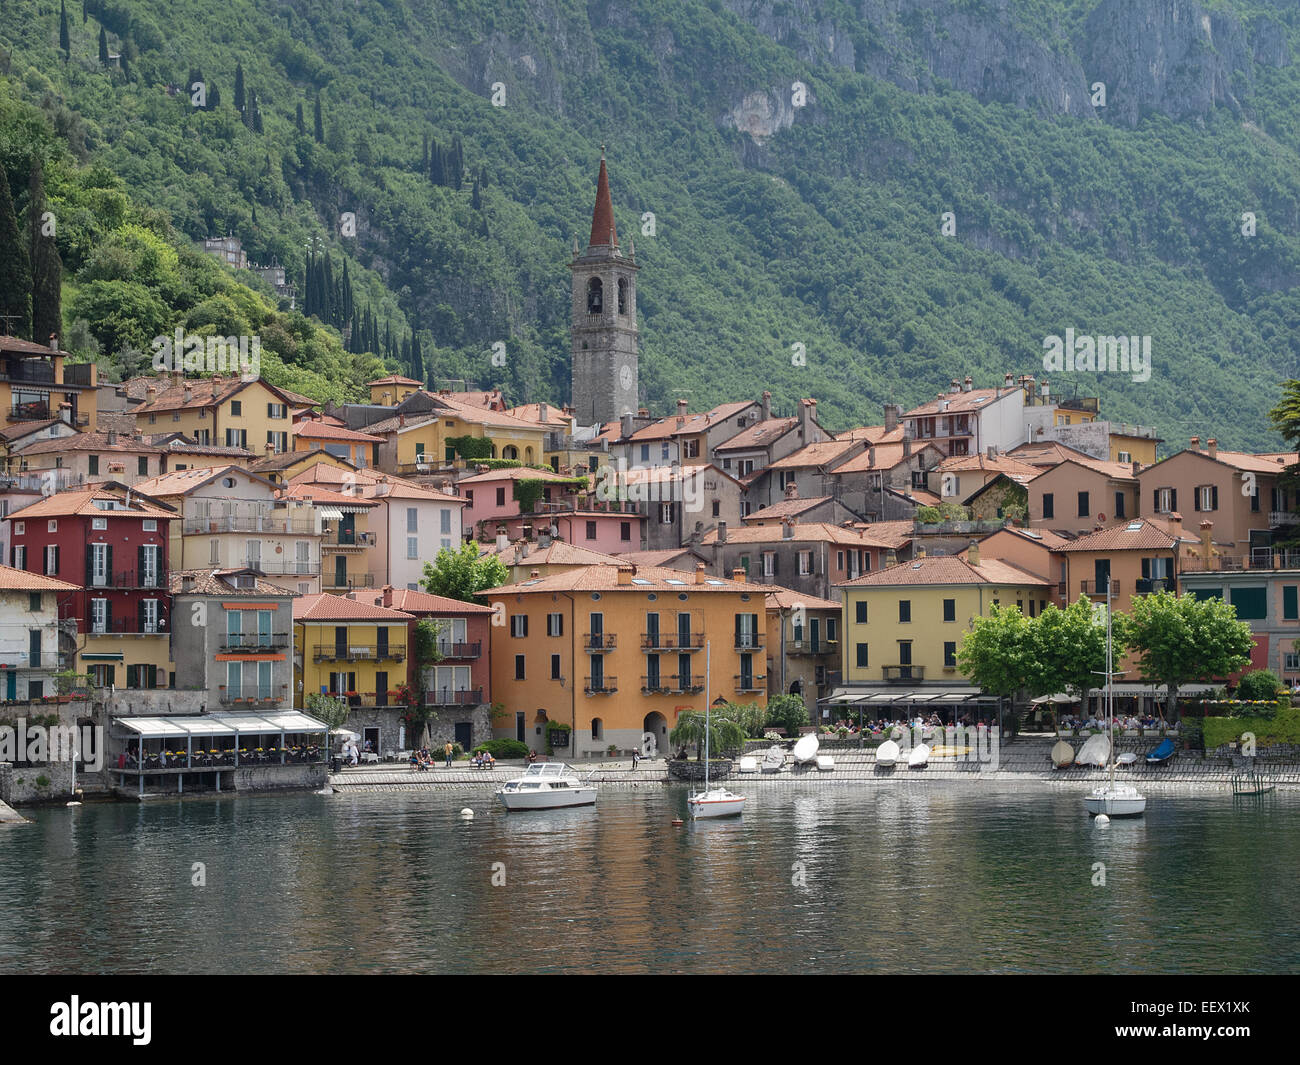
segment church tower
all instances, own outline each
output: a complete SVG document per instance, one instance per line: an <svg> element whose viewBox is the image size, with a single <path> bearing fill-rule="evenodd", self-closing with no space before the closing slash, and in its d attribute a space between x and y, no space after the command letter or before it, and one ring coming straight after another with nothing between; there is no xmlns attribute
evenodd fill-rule
<svg viewBox="0 0 1300 1065"><path fill-rule="evenodd" d="M636 267L634 244L623 254L617 237L603 149L588 247L580 252L576 240L570 268L572 275L571 338L572 401L579 424L603 423L616 420L625 412L635 412L639 405L638 335L636 313Z"/></svg>

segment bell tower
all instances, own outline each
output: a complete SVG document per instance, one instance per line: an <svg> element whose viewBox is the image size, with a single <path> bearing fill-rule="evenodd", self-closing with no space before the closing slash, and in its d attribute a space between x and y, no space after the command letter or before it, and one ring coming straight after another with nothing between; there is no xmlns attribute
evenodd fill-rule
<svg viewBox="0 0 1300 1065"><path fill-rule="evenodd" d="M603 147L589 241L585 251L580 251L576 239L570 268L572 275L571 338L572 402L579 425L616 421L623 413L637 410L639 403L638 335L636 313L636 277L635 248L630 242L626 253L621 249L616 231Z"/></svg>

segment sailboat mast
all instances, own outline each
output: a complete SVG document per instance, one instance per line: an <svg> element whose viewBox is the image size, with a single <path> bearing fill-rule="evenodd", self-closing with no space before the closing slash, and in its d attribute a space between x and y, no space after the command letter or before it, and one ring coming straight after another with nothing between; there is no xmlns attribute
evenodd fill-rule
<svg viewBox="0 0 1300 1065"><path fill-rule="evenodd" d="M1112 618L1111 601L1111 584L1108 574L1106 607L1107 611L1107 673L1106 684L1107 722L1110 757L1109 775L1112 788L1114 781L1115 755L1115 740L1113 718L1113 676Z"/></svg>
<svg viewBox="0 0 1300 1065"><path fill-rule="evenodd" d="M705 766L704 791L708 793L709 777L709 745L710 723L710 709L709 694L711 674L711 648L710 641L706 639L706 683L705 687L706 717L705 750Z"/></svg>

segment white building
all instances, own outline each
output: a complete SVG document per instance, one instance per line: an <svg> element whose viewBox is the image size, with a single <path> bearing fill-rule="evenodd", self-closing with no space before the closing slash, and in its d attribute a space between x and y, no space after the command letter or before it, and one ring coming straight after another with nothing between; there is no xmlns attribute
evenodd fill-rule
<svg viewBox="0 0 1300 1065"><path fill-rule="evenodd" d="M77 586L58 579L0 565L0 700L12 702L57 694L54 674L61 669L58 620L60 598L77 591Z"/></svg>

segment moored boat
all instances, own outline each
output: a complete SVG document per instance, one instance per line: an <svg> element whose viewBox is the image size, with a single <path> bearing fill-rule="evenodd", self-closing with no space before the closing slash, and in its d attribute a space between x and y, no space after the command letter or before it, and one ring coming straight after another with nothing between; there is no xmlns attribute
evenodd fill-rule
<svg viewBox="0 0 1300 1065"><path fill-rule="evenodd" d="M1103 734L1097 734L1088 738L1076 754L1075 763L1081 766L1107 767L1112 749L1109 738Z"/></svg>
<svg viewBox="0 0 1300 1065"><path fill-rule="evenodd" d="M1170 738L1166 737L1146 755L1145 761L1149 764L1161 764L1169 760L1174 755L1175 749L1174 741Z"/></svg>
<svg viewBox="0 0 1300 1065"><path fill-rule="evenodd" d="M886 740L876 749L876 764L880 767L891 767L895 765L901 754L899 744L892 740Z"/></svg>
<svg viewBox="0 0 1300 1065"><path fill-rule="evenodd" d="M923 743L914 747L908 754L907 763L909 769L916 769L923 768L927 765L931 751L929 745Z"/></svg>
<svg viewBox="0 0 1300 1065"><path fill-rule="evenodd" d="M1104 814L1110 817L1140 816L1145 810L1146 800L1133 785L1108 782L1092 791L1085 799L1085 807L1088 813L1093 816Z"/></svg>
<svg viewBox="0 0 1300 1065"><path fill-rule="evenodd" d="M809 734L800 738L795 744L792 751L792 755L796 763L803 764L814 762L819 748L819 740L815 734Z"/></svg>
<svg viewBox="0 0 1300 1065"><path fill-rule="evenodd" d="M495 793L507 810L539 810L591 805L596 803L597 787L580 779L572 768L563 763L537 763L527 767L523 776L507 782Z"/></svg>
<svg viewBox="0 0 1300 1065"><path fill-rule="evenodd" d="M734 794L724 787L715 787L708 790L693 794L688 799L688 808L693 819L716 818L742 814L746 797Z"/></svg>
<svg viewBox="0 0 1300 1065"><path fill-rule="evenodd" d="M1075 763L1075 751L1072 745L1064 740L1059 740L1052 748L1050 754L1051 761L1056 769L1068 768Z"/></svg>

